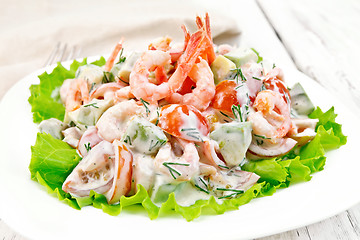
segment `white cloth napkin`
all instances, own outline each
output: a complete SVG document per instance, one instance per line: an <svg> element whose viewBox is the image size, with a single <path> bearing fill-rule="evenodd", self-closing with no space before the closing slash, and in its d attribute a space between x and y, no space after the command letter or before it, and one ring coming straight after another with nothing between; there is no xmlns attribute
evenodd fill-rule
<svg viewBox="0 0 360 240"><path fill-rule="evenodd" d="M143 0L135 1L117 1L113 0L95 1L78 0L74 1L51 1L39 0L33 1L17 0L15 1L2 2L0 12L0 98L16 82L31 72L43 67L50 54L58 42L66 43L68 47L75 46L82 49L79 57L108 54L121 37L125 38L124 48L129 50L144 49L152 39L167 35L172 37L174 41L183 41L183 33L180 27L184 23L191 31L195 31L195 15L204 16L205 12L209 12L214 40L227 38L227 36L238 36L240 31L233 20L223 12L218 9L208 7L205 1L181 1L157 0L147 1Z"/></svg>

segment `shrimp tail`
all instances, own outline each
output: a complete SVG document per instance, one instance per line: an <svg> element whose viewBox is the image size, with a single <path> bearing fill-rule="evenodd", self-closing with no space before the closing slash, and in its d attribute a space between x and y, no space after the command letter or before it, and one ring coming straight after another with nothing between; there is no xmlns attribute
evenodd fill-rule
<svg viewBox="0 0 360 240"><path fill-rule="evenodd" d="M104 69L105 71L109 72L112 68L114 64L116 58L118 54L121 50L123 48L122 44L123 45L124 38L122 37L118 43L116 45L110 56L106 62Z"/></svg>

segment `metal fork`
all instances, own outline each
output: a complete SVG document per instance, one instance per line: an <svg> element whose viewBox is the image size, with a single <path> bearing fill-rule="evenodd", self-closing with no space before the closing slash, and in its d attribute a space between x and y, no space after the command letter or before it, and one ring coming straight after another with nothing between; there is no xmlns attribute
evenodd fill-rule
<svg viewBox="0 0 360 240"><path fill-rule="evenodd" d="M50 55L46 61L44 65L44 67L48 65L55 64L53 63L65 61L77 58L80 54L81 50L81 48L75 45L76 46L68 47L69 46L65 43L63 44L60 42L58 42L55 46ZM69 47L69 51L68 49Z"/></svg>

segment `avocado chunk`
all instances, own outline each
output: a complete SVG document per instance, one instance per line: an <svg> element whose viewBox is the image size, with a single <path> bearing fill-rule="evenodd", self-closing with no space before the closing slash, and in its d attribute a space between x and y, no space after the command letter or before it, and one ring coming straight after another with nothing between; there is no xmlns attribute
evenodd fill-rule
<svg viewBox="0 0 360 240"><path fill-rule="evenodd" d="M235 48L235 49L224 55L224 56L230 60L235 63L236 67L238 68L250 61L258 62L258 57L256 53L252 50L249 48Z"/></svg>
<svg viewBox="0 0 360 240"><path fill-rule="evenodd" d="M314 106L310 99L303 88L300 83L296 83L291 89L289 92L291 97L291 108L295 110L297 114L302 115L308 115L314 110Z"/></svg>
<svg viewBox="0 0 360 240"><path fill-rule="evenodd" d="M87 80L88 84L99 84L102 82L104 75L104 73L101 67L95 65L89 64L88 65L82 66L78 69L75 76L78 78Z"/></svg>
<svg viewBox="0 0 360 240"><path fill-rule="evenodd" d="M125 61L121 63L118 63L114 65L111 71L112 72L114 76L116 76L121 80L128 83L130 74L135 64L138 59L142 54L142 52L133 52L127 56Z"/></svg>
<svg viewBox="0 0 360 240"><path fill-rule="evenodd" d="M123 136L122 141L126 142L132 150L137 151L143 154L155 154L159 149L162 146L168 141L163 131L157 126L153 124L147 120L136 116L130 122Z"/></svg>
<svg viewBox="0 0 360 240"><path fill-rule="evenodd" d="M113 103L111 99L107 100L103 100L93 99L92 101L86 104L81 106L77 110L70 112L66 113L64 122L73 122L77 125L94 126L103 113L110 107L114 104Z"/></svg>
<svg viewBox="0 0 360 240"><path fill-rule="evenodd" d="M232 72L231 70L236 68L236 66L232 61L225 57L221 55L217 56L213 63L211 65L211 69L214 75L214 80L216 85L222 81L226 79L230 76Z"/></svg>
<svg viewBox="0 0 360 240"><path fill-rule="evenodd" d="M220 151L227 165L231 167L239 165L243 160L250 144L252 139L252 128L250 122L231 122L229 123L221 124L210 134L210 138L216 141L219 145Z"/></svg>

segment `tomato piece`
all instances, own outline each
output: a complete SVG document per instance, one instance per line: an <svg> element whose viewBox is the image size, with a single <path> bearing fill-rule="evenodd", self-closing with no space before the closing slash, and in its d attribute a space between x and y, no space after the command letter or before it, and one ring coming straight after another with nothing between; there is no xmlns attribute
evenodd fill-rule
<svg viewBox="0 0 360 240"><path fill-rule="evenodd" d="M178 93L182 95L184 95L188 93L191 93L193 88L197 87L195 82L190 79L192 78L187 77L183 83L181 87L177 92Z"/></svg>
<svg viewBox="0 0 360 240"><path fill-rule="evenodd" d="M203 116L199 110L194 107L190 105L176 104L170 104L165 106L161 110L159 120L159 127L168 133L174 136L190 141L198 142L203 141L203 136L207 136L209 133L209 124L207 118Z"/></svg>
<svg viewBox="0 0 360 240"><path fill-rule="evenodd" d="M289 91L282 80L279 78L280 76L279 74L275 74L271 72L269 72L263 82L266 89L271 90L280 94L286 103L290 104L290 95Z"/></svg>
<svg viewBox="0 0 360 240"><path fill-rule="evenodd" d="M237 85L235 81L225 80L224 80L217 85L215 91L216 89L215 95L212 101L211 106L216 109L222 111L228 112L231 113L231 107L234 105L238 105L239 103L237 99L237 94L236 89L235 89Z"/></svg>

